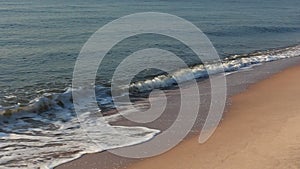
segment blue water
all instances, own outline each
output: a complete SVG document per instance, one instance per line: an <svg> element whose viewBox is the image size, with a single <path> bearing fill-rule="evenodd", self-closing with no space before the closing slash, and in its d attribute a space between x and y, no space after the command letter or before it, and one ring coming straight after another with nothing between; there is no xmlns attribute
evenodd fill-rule
<svg viewBox="0 0 300 169"><path fill-rule="evenodd" d="M19 103L24 104L38 95L40 90L63 90L70 85L74 63L81 48L90 36L99 28L109 22L122 16L138 12L153 11L173 14L188 20L200 28L210 39L221 56L225 57L233 54L243 54L259 50L283 47L300 43L300 2L296 0L288 0L284 1L274 0L268 1L252 0L229 1L221 0L211 1L207 0L201 1L128 1L98 1L94 0L84 1L46 1L34 0L29 2L16 0L5 1L1 0L0 5L0 98L0 105L9 105ZM121 48L130 50L140 44L144 47L153 42L149 37L130 45L126 42ZM102 72L101 83L106 83L109 79L104 74L112 71L109 67L115 65L108 65ZM3 101L7 95L14 95L19 98L12 101ZM121 55L122 52L117 50L113 56Z"/></svg>
<svg viewBox="0 0 300 169"><path fill-rule="evenodd" d="M76 158L84 153L101 151L105 149L92 148L91 143L83 144L85 138L80 133L73 109L70 90L74 65L77 57L83 45L94 32L109 22L122 16L138 12L160 12L173 14L188 20L200 28L209 38L222 58L231 58L223 62L226 71L235 71L240 68L259 63L292 57L300 56L300 0L271 0L267 1L255 0L222 0L158 1L142 0L108 1L89 0L85 1L75 0L62 1L54 0L34 0L30 1L14 0L0 1L0 112L6 112L5 116L0 115L0 147L2 151L0 155L0 166L7 168L17 166L25 168L34 168L44 166L54 166L60 163ZM112 72L124 57L138 50L151 47L157 47L171 51L183 58L190 66L194 66L195 75L200 78L206 75L199 62L185 45L166 37L148 34L130 38L114 47L107 56L98 72L96 96L101 108L105 109L107 104L111 105L111 99L108 93ZM106 145L106 149L129 145L147 140L154 136L158 131L145 128L130 128L121 127L116 129L120 132L140 136L114 142L110 140L100 140ZM160 81L155 83L145 80L161 73L154 71L148 71L140 73L135 80L141 82L132 84L132 88L141 91L149 91L156 87L172 85L172 77L166 75L160 76ZM71 151L76 152L60 160L56 158L58 153ZM22 139L40 140L33 145L28 142L22 142ZM54 144L67 143L56 147L48 146L49 141ZM111 138L108 131L103 130L101 134ZM264 51L250 56L248 54L256 51ZM59 137L67 132L69 137ZM15 139L19 140L19 145L15 145ZM24 151L23 146L28 146L28 150ZM18 157L18 163L13 162ZM12 144L16 148L11 150ZM247 58L240 59L241 55ZM15 112L20 112L16 116Z"/></svg>

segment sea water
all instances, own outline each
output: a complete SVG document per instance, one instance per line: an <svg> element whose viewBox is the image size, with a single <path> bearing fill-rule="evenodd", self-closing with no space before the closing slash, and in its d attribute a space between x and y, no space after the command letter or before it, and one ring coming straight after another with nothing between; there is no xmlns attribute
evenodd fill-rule
<svg viewBox="0 0 300 169"><path fill-rule="evenodd" d="M24 1L14 0L6 1L0 0L0 7L0 129L0 168L27 168L52 167L64 162L69 161L86 153L97 152L109 149L141 143L150 139L161 131L144 127L135 127L113 126L117 133L113 133L105 127L116 118L102 117L107 122L96 127L102 147L96 146L81 129L72 102L71 87L73 69L77 57L83 45L95 31L109 22L122 16L138 12L146 12L151 11L169 13L184 18L199 27L209 37L222 59L222 63L227 74L262 63L300 56L300 13L299 8L300 2L296 0L281 1L277 0L266 1L252 0L229 1L221 0L211 1L207 0L175 1L98 1L94 0L82 1L50 1L42 0ZM181 57L190 67L196 78L207 78L206 68L218 73L218 68L212 63L205 68L200 61L196 59L187 47L174 39L158 35L146 34L129 38L116 45L106 57L98 71L95 90L99 107L103 114L115 108L110 93L110 80L115 69L124 57L140 49L155 47L171 51ZM145 71L136 76L129 88L138 95L149 92L154 89L166 89L177 85L174 77L189 80L185 75L187 70L178 68L174 70L173 74L168 74L155 70ZM80 116L92 126L96 122L90 117L90 113L86 112ZM121 139L125 134L127 139Z"/></svg>

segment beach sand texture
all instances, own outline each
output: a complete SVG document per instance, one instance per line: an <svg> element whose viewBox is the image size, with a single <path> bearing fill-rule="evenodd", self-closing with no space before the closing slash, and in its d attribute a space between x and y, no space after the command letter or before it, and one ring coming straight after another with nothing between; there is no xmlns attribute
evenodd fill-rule
<svg viewBox="0 0 300 169"><path fill-rule="evenodd" d="M196 141L199 137L195 136L185 140L180 144L165 154L137 162L125 168L132 169L152 169L156 168L171 169L246 169L272 169L276 168L280 169L287 168L300 168L300 92L299 88L300 80L300 66L294 66L271 77L251 86L244 92L232 97L232 105L225 114L223 120L212 137L205 144L200 144Z"/></svg>
<svg viewBox="0 0 300 169"><path fill-rule="evenodd" d="M192 132L179 145L162 155L146 159L133 159L116 156L107 151L85 155L78 159L61 165L54 168L59 169L79 169L83 168L104 169L179 169L210 169L214 168L231 169L240 169L249 168L253 169L278 168L300 168L300 93L298 87L300 83L299 75L300 71L299 58L289 60L274 62L257 67L254 71L246 71L227 76L228 81L230 85L228 86L230 102L224 115L223 119L212 137L205 144L200 144L197 142L200 131L201 124L196 124ZM174 118L172 114L169 116L167 112L164 118L153 125L163 128L166 124L164 119ZM244 84L246 79L250 86L245 90L243 85L235 85L239 78ZM171 96L171 102L177 103L177 98ZM168 112L174 110L172 106ZM286 69L288 65L293 66ZM146 126L152 129L153 126ZM257 78L258 73L261 77ZM198 85L207 85L200 83ZM170 93L174 95L174 91ZM124 125L122 121L120 125ZM285 70L277 73L280 70Z"/></svg>

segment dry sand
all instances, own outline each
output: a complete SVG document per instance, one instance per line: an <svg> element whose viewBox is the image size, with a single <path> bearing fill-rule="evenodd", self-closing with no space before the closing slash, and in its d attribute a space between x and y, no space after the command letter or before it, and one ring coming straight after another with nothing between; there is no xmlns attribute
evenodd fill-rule
<svg viewBox="0 0 300 169"><path fill-rule="evenodd" d="M198 135L185 140L180 144L168 152L159 156L143 160L126 167L128 169L212 169L265 169L269 168L272 169L276 168L280 169L289 168L300 168L300 91L299 87L300 81L300 65L286 70L269 78L249 87L247 91L232 97L232 105L226 113L223 120L212 137L204 144L197 143Z"/></svg>
<svg viewBox="0 0 300 169"><path fill-rule="evenodd" d="M120 169L124 167L128 169L207 169L215 168L228 169L245 169L249 168L254 169L278 168L282 169L287 168L300 168L300 90L297 88L300 83L300 64L274 75L269 78L250 86L247 90L235 96L231 97L232 104L224 115L224 119L220 124L213 136L204 144L197 143L198 138L195 134L200 134L198 130L202 124L195 125L195 129L186 139L173 149L162 155L142 160L125 158L114 155L106 151L101 153L87 154L76 160L61 165L55 168L58 169ZM164 113L161 121L157 121L154 126L166 127L169 119L176 118L175 114ZM179 100L172 96L170 109L166 111L171 113ZM153 126L147 126L146 127L153 128Z"/></svg>

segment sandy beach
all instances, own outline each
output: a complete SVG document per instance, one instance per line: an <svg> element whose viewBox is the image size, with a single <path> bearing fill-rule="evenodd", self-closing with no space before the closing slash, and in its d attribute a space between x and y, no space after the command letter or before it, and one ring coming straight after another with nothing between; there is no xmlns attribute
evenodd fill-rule
<svg viewBox="0 0 300 169"><path fill-rule="evenodd" d="M206 143L200 145L197 141L197 135L184 141L179 145L165 154L152 158L144 160L129 166L128 169L151 169L155 168L174 169L227 168L234 169L242 169L290 168L300 168L300 103L300 93L299 86L300 82L299 78L300 70L300 66L295 66L258 83L249 87L247 91L232 97L232 105L214 134Z"/></svg>
<svg viewBox="0 0 300 169"><path fill-rule="evenodd" d="M250 1L138 1L134 0L118 1L40 1L0 0L0 165L0 169L174 169L231 169L300 168L300 93L298 87L300 68L300 43L299 0L269 1L254 0Z"/></svg>
<svg viewBox="0 0 300 169"><path fill-rule="evenodd" d="M292 66L299 62L296 58L294 64L288 60L272 63L256 68L256 72L260 72L260 74L265 74L263 80L248 86L246 90L239 89L242 93L237 94L231 89L239 86L229 86L230 100L230 106L228 106L223 118L215 133L205 144L198 144L199 127L202 124L196 124L193 131L179 145L167 152L159 156L142 160L119 157L108 152L104 152L93 154L89 154L71 162L55 167L58 169L78 169L82 168L117 169L121 168L134 169L151 169L155 168L174 169L193 169L228 168L232 169L249 168L263 169L268 168L300 168L300 122L300 107L299 103L300 99L300 90L298 89L300 69L299 64ZM276 65L279 67L285 67L289 61L292 67L269 76L269 70ZM228 77L229 79L233 78L248 79L253 76L254 72L250 71L233 75ZM165 125L164 121L160 121L152 125ZM172 118L174 115L163 117L163 119ZM174 99L175 104L178 99Z"/></svg>

